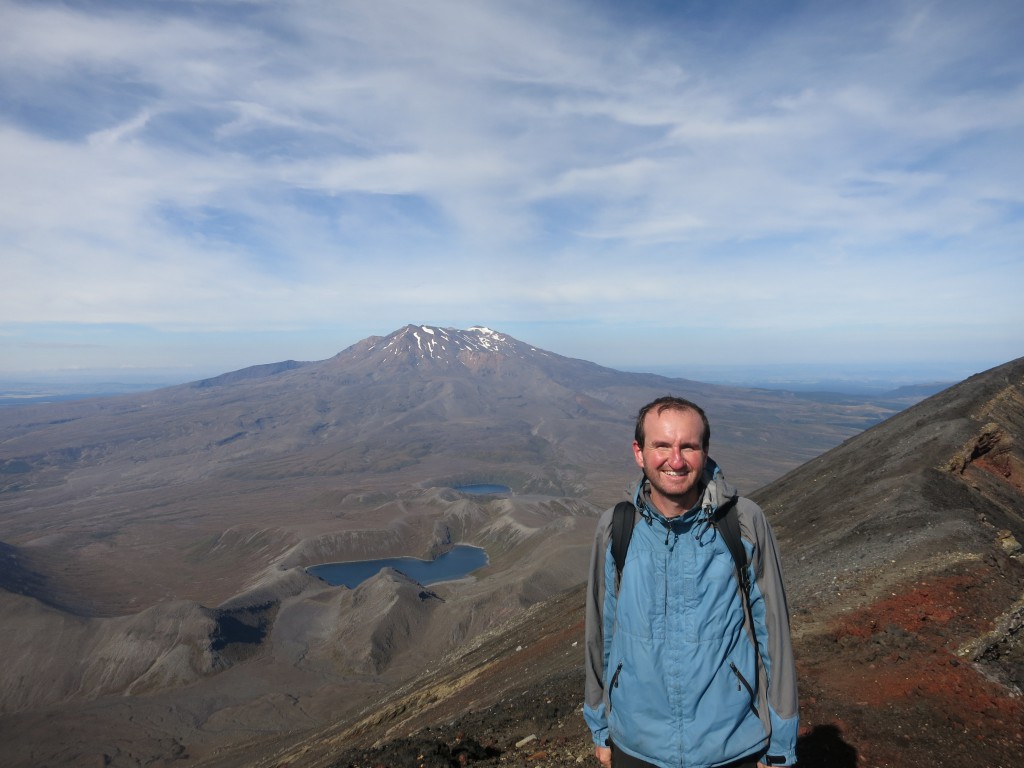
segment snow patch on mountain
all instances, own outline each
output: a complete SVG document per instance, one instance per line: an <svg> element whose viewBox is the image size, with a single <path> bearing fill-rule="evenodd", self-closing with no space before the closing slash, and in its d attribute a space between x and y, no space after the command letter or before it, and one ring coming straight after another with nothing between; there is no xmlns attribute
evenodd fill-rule
<svg viewBox="0 0 1024 768"><path fill-rule="evenodd" d="M521 357L527 354L549 357L549 353L524 344L511 337L484 326L473 326L466 330L420 325L409 325L372 345L367 351L385 356L406 357L411 353L420 358L447 363L454 362L461 353L486 353L504 355L510 357Z"/></svg>

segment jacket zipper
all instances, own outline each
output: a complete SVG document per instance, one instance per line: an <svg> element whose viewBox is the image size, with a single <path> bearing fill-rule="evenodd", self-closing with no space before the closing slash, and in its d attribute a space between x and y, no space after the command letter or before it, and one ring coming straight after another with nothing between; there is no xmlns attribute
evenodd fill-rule
<svg viewBox="0 0 1024 768"><path fill-rule="evenodd" d="M737 678L737 690L740 691L745 688L748 694L751 709L754 714L759 717L759 714L756 705L756 695L753 689L734 663L730 661L729 666Z"/></svg>
<svg viewBox="0 0 1024 768"><path fill-rule="evenodd" d="M608 701L608 707L609 713L612 709L612 690L618 687L618 679L622 669L623 663L620 661L612 678L609 686Z"/></svg>

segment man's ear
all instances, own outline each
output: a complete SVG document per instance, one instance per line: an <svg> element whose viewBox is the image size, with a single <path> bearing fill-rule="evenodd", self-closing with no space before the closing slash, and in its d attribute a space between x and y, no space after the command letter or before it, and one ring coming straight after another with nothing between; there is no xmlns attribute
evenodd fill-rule
<svg viewBox="0 0 1024 768"><path fill-rule="evenodd" d="M643 468L643 460L642 449L637 441L633 441L633 447L634 457L637 464L640 468Z"/></svg>

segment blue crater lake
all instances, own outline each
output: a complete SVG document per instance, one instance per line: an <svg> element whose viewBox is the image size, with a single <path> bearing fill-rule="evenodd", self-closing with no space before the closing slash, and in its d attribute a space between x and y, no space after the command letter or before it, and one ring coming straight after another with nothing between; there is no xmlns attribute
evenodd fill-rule
<svg viewBox="0 0 1024 768"><path fill-rule="evenodd" d="M463 577L484 566L489 562L486 553L482 548L466 545L456 545L453 549L430 561L409 557L388 558L372 560L330 563L307 567L308 572L332 585L353 588L375 575L384 568L392 568L424 586L439 582Z"/></svg>
<svg viewBox="0 0 1024 768"><path fill-rule="evenodd" d="M468 494L477 495L506 494L512 492L508 486L493 484L469 484L465 485L453 486L454 490Z"/></svg>

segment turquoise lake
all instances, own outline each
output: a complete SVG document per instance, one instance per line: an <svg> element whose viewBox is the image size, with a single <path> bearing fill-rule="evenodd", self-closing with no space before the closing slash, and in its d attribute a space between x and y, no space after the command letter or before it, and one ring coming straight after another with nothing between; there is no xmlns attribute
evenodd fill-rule
<svg viewBox="0 0 1024 768"><path fill-rule="evenodd" d="M453 549L430 561L409 557L405 557L321 564L307 568L308 572L332 585L353 588L375 575L384 568L391 568L424 586L443 581L461 578L486 565L489 561L484 549L468 545L456 545Z"/></svg>
<svg viewBox="0 0 1024 768"><path fill-rule="evenodd" d="M512 492L508 486L493 484L469 484L467 485L453 486L454 490L464 493L474 495L506 494Z"/></svg>

